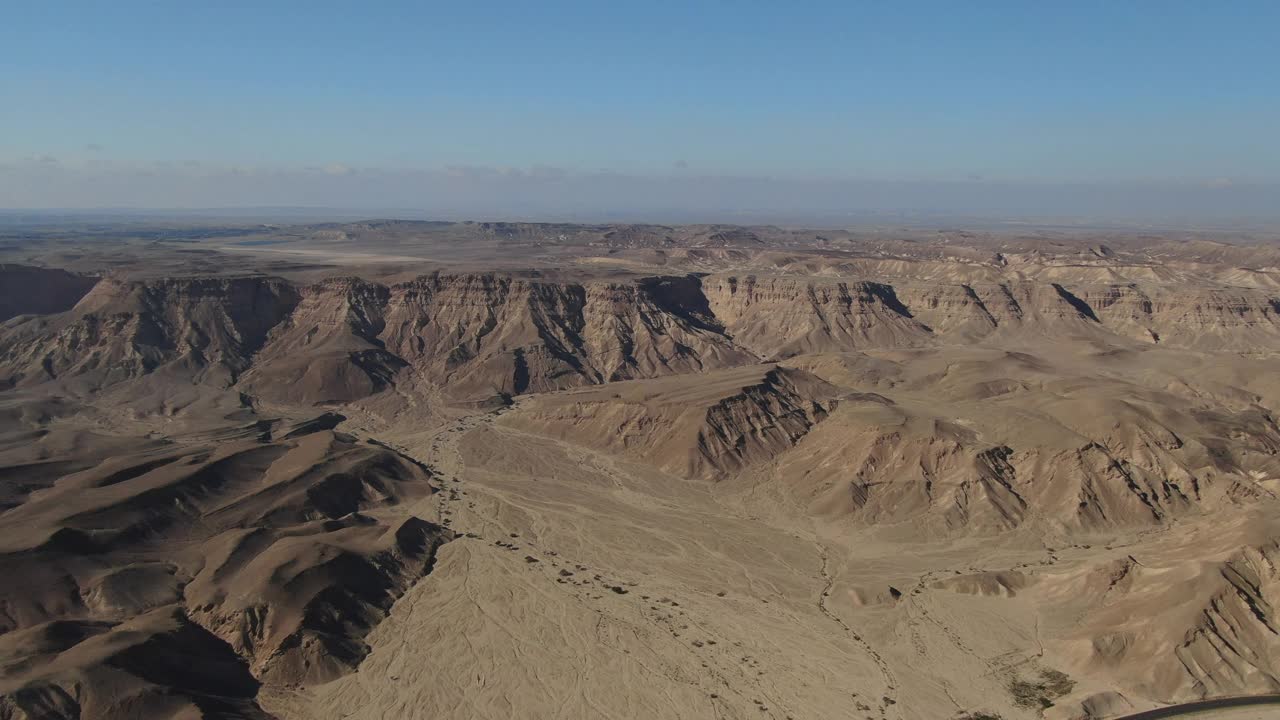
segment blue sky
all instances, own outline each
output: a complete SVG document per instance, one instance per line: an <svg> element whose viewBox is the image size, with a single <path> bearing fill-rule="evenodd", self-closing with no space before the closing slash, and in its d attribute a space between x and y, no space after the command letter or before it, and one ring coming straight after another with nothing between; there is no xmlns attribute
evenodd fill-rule
<svg viewBox="0 0 1280 720"><path fill-rule="evenodd" d="M775 182L889 183L904 186L982 182L1002 185L1202 186L1207 193L1280 184L1280 2L936 2L356 3L14 2L0 2L0 207L251 203L233 192L236 176L275 177L261 186L263 205L349 199L351 205L378 205L392 176L434 193L449 177L554 182L606 173L640 178L771 179ZM134 178L158 176L192 184L181 197ZM336 176L347 184L332 197L307 188ZM415 200L409 187L389 201Z"/></svg>

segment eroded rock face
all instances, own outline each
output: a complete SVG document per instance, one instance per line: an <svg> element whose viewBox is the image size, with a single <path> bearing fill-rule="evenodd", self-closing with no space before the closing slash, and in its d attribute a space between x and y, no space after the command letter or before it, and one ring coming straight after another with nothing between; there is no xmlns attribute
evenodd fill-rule
<svg viewBox="0 0 1280 720"><path fill-rule="evenodd" d="M0 575L23 580L0 586L0 718L263 717L280 688L309 715L594 714L674 716L722 705L723 714L949 716L980 709L1021 718L1051 699L1059 716L1104 716L1202 696L1273 691L1280 683L1276 502L1280 490L1275 249L1214 244L1062 242L1020 236L979 242L959 231L908 240L769 228L367 222L304 228L294 239L361 253L392 236L406 248L426 234L484 268L474 244L514 255L533 248L541 271L429 273L404 282L406 265L299 283L263 276L96 281L43 270L0 268ZM1054 677L1052 693L1004 697L1016 675L1033 691ZM766 677L778 692L747 692Z"/></svg>
<svg viewBox="0 0 1280 720"><path fill-rule="evenodd" d="M806 437L798 451L781 458L775 474L817 513L845 517L867 525L911 523L927 536L1008 531L1031 521L1069 533L1103 532L1118 528L1158 526L1184 514L1235 501L1241 494L1270 492L1255 488L1250 478L1271 476L1277 465L1280 431L1269 411L1258 407L1204 409L1194 402L1157 394L1144 403L1143 390L1118 380L1060 379L1065 391L1038 381L1053 367L1032 357L995 356L983 363L989 372L974 375L963 360L951 359L944 374L925 374L919 388L939 387L937 400L969 416L963 422L915 403L901 405L878 393L848 394L828 420ZM913 385L917 382L890 375L889 385ZM986 378L1007 374L1023 378L998 382ZM1006 425L1005 413L1012 413L1017 421Z"/></svg>
<svg viewBox="0 0 1280 720"><path fill-rule="evenodd" d="M333 278L299 289L299 302L291 313L272 329L241 384L247 392L276 402L308 404L325 404L349 402L381 392L392 384L394 375L406 366L405 361L385 348L380 336L385 327L384 315L390 292L386 287L356 278Z"/></svg>
<svg viewBox="0 0 1280 720"><path fill-rule="evenodd" d="M1084 286L1077 288L1080 298L1094 308L1100 321L1111 331L1144 341L1205 350L1228 348L1243 350L1273 349L1280 345L1280 317L1275 298L1257 290L1192 287L1175 288L1132 285Z"/></svg>
<svg viewBox="0 0 1280 720"><path fill-rule="evenodd" d="M285 281L259 278L198 278L124 282L108 278L101 281L70 310L57 316L39 317L6 328L4 341L0 343L0 363L11 384L32 384L68 376L97 388L160 371L170 371L203 382L229 384L247 368L273 328L287 317L297 303L297 291Z"/></svg>
<svg viewBox="0 0 1280 720"><path fill-rule="evenodd" d="M199 382L240 383L250 394L281 402L315 404L351 402L389 389L406 373L441 388L449 398L469 400L716 369L803 354L1024 338L1124 339L1193 348L1249 351L1280 347L1280 321L1275 300L1262 291L1122 285L1095 286L1021 280L999 283L851 282L789 276L724 275L658 277L626 282L551 282L499 275L438 273L388 287L356 278L334 278L301 288L270 278L188 279L125 282L106 278L66 313L14 322L0 335L0 368L7 384L29 385L65 377L97 388L161 371Z"/></svg>
<svg viewBox="0 0 1280 720"><path fill-rule="evenodd" d="M932 330L916 319L898 297L893 287L882 283L815 282L799 278L714 276L703 279L703 289L712 312L737 342L767 359L807 353L920 344L931 340Z"/></svg>
<svg viewBox="0 0 1280 720"><path fill-rule="evenodd" d="M456 396L529 393L618 380L711 369L749 361L752 357L718 332L713 319L698 304L695 279L673 278L634 283L548 283L484 275L445 276L435 275L393 287L386 311L385 345L425 375L432 376Z"/></svg>
<svg viewBox="0 0 1280 720"><path fill-rule="evenodd" d="M647 462L679 476L707 479L724 478L755 464L766 462L793 447L838 404L837 389L804 371L767 365L707 373L695 390L658 379L625 383L538 398L502 422L534 432L571 440Z"/></svg>

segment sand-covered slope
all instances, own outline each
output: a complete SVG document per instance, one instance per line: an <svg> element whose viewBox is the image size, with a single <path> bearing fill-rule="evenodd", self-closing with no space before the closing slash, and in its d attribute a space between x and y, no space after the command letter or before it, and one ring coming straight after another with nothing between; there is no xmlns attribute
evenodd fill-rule
<svg viewBox="0 0 1280 720"><path fill-rule="evenodd" d="M578 443L648 462L665 471L692 478L713 478L733 474L752 464L769 460L793 446L838 404L838 390L807 372L770 365L758 365L700 375L695 381L687 377L614 383L599 387L540 396L522 405L519 411L504 416L504 424Z"/></svg>
<svg viewBox="0 0 1280 720"><path fill-rule="evenodd" d="M794 364L862 393L849 393L828 419L777 465L776 476L814 510L871 524L910 522L931 534L1008 530L1031 520L1066 531L1093 532L1108 528L1158 525L1184 512L1264 491L1255 481L1280 472L1280 433L1270 408L1244 393L1226 391L1214 399L1208 382L1192 397L1149 383L1141 356L1108 362L1064 353L1037 355L975 349L799 359Z"/></svg>
<svg viewBox="0 0 1280 720"><path fill-rule="evenodd" d="M1073 661L1072 673L1122 681L1141 694L1169 701L1184 701L1209 696L1273 693L1280 689L1276 664L1280 654L1276 605L1280 600L1280 578L1275 567L1280 529L1271 516L1223 518L1211 527L1198 527L1158 545L1114 559L1092 563L1066 573L1044 573L1026 590L1035 598L1083 621L1076 626L1057 622L1055 645Z"/></svg>
<svg viewBox="0 0 1280 720"><path fill-rule="evenodd" d="M0 588L0 657L3 664L2 717L72 718L189 717L265 717L254 700L260 684L286 685L327 680L352 670L368 650L361 638L382 619L396 598L431 569L436 550L453 533L405 513L399 506L434 493L427 470L395 453L327 430L291 432L284 426L258 425L220 443L159 443L135 453L121 453L33 489L19 506L0 514L0 568L6 576L26 579Z"/></svg>

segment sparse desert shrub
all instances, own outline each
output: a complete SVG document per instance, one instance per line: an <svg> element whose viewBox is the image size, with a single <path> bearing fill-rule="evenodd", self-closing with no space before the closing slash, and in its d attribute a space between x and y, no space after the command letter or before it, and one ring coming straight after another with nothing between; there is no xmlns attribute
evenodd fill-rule
<svg viewBox="0 0 1280 720"><path fill-rule="evenodd" d="M1055 700L1069 693L1074 688L1075 682L1066 674L1056 670L1047 669L1040 672L1039 681L1030 681L1019 678L1013 680L1009 686L1009 691L1013 697L1015 704L1021 707L1037 709L1045 709L1053 706Z"/></svg>
<svg viewBox="0 0 1280 720"><path fill-rule="evenodd" d="M1044 682L1044 687L1056 697L1061 697L1071 692L1074 688L1075 682L1067 675L1060 671L1049 669L1041 672L1041 677Z"/></svg>

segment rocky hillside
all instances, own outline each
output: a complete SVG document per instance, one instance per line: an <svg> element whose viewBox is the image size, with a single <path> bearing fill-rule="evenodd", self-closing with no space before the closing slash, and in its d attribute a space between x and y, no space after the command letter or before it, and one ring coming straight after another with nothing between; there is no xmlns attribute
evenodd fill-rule
<svg viewBox="0 0 1280 720"><path fill-rule="evenodd" d="M748 362L753 357L736 346L714 322L692 278L663 278L631 283L557 283L520 280L490 275L462 276L434 275L393 287L385 312L387 347L458 396L538 392L587 384L705 370Z"/></svg>
<svg viewBox="0 0 1280 720"><path fill-rule="evenodd" d="M702 286L711 310L739 342L763 357L785 357L799 354L865 347L912 345L931 340L932 331L913 317L911 311L901 302L892 286L880 283L813 282L799 278L765 278L728 276L704 278Z"/></svg>
<svg viewBox="0 0 1280 720"><path fill-rule="evenodd" d="M642 461L679 476L711 479L729 476L748 466L767 461L793 447L838 404L836 388L805 372L765 364L705 374L696 386L661 379L626 382L539 397L504 418L503 423L529 431L573 441Z"/></svg>
<svg viewBox="0 0 1280 720"><path fill-rule="evenodd" d="M16 508L0 515L0 569L30 582L0 588L0 718L137 718L137 708L160 702L176 716L266 718L254 700L260 683L322 682L352 670L368 651L363 639L411 584L431 570L437 547L454 537L449 530L404 513L402 503L435 493L428 471L402 456L309 424L275 438L269 425L250 426L240 439L211 444L168 444L134 455L119 455L86 470L59 476Z"/></svg>
<svg viewBox="0 0 1280 720"><path fill-rule="evenodd" d="M774 475L816 514L848 519L869 526L908 523L927 536L944 537L975 531L997 533L1032 523L1055 533L1073 534L1162 525L1185 513L1272 493L1257 481L1280 473L1280 428L1266 399L1213 379L1212 370L1199 374L1197 392L1182 394L1169 390L1187 386L1179 375L1164 376L1141 357L1123 357L1103 375L1093 355L1085 365L1061 345L1057 356L970 349L934 348L869 356L796 359L793 363L848 389L839 407L792 452L779 459Z"/></svg>
<svg viewBox="0 0 1280 720"><path fill-rule="evenodd" d="M272 329L285 320L297 305L298 291L285 281L259 278L184 278L139 282L103 279L68 312L50 316L42 316L6 326L0 346L0 375L10 384L32 384L68 376L79 383L99 387L161 371L170 371L201 381L229 384L247 368Z"/></svg>
<svg viewBox="0 0 1280 720"><path fill-rule="evenodd" d="M979 342L1038 342L1048 338L1248 352L1280 349L1280 301L1263 290L1129 285L1072 285L1024 280L963 284L831 280L790 276L675 276L623 281L563 282L500 275L436 273L388 286L354 278L335 278L300 287L275 278L199 278L135 281L103 280L67 312L12 320L0 330L0 382L23 386L64 378L95 388L161 371L196 381L238 386L252 395L287 403L318 404L351 402L380 392L409 377L438 387L456 401L495 398L625 380L692 373L805 354Z"/></svg>

